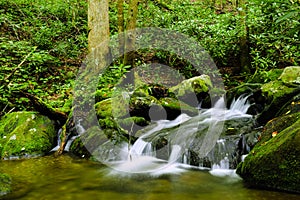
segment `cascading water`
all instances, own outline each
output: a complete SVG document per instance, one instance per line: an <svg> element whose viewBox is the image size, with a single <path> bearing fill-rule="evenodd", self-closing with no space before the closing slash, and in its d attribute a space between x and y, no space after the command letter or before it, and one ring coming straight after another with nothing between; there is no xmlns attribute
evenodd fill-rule
<svg viewBox="0 0 300 200"><path fill-rule="evenodd" d="M235 148L235 144L231 142L230 146L226 138L220 138L221 132L225 121L228 120L243 118L250 118L253 116L245 114L250 106L247 100L248 96L241 96L231 104L230 109L226 109L224 98L221 98L211 109L200 109L198 116L190 117L184 113L172 121L164 120L157 121L154 128L142 130L142 133L133 145L123 144L123 148L121 148L120 156L116 159L107 162L110 166L119 171L135 173L150 173L154 174L167 173L174 173L181 172L183 164L191 167L197 163L197 167L202 166L201 160L210 160L212 170L223 169L229 170L232 160L231 156ZM194 160L198 160L196 163Z"/></svg>
<svg viewBox="0 0 300 200"><path fill-rule="evenodd" d="M64 151L69 152L70 148L71 145L74 140L81 135L86 131L83 126L82 126L80 122L83 120L81 119L79 119L74 128L75 130L76 128L77 135L73 136L69 139L68 138L67 143L64 149ZM57 144L54 148L49 151L52 152L56 152L60 147L61 143L61 139L60 139L62 132L62 128L60 128L57 133Z"/></svg>

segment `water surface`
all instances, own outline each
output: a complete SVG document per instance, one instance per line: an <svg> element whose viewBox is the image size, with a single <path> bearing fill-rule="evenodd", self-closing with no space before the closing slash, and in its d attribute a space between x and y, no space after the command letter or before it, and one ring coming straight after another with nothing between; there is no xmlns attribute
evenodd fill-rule
<svg viewBox="0 0 300 200"><path fill-rule="evenodd" d="M208 171L190 170L179 174L163 175L156 177L138 174L134 175L123 174L114 172L109 168L98 163L93 162L71 157L67 155L56 157L50 156L18 161L0 161L0 172L10 174L13 179L13 192L3 199L37 199L50 200L87 199L91 200L95 199L124 200L169 200L195 199L214 200L227 200L231 199L244 200L260 199L267 200L293 200L300 199L300 195L278 192L261 190L257 190L246 188L241 180L234 179L227 177L216 177L211 175Z"/></svg>

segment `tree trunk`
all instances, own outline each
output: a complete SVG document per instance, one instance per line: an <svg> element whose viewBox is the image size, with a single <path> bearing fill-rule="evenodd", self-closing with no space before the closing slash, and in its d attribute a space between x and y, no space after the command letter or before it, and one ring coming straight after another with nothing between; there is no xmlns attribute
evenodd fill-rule
<svg viewBox="0 0 300 200"><path fill-rule="evenodd" d="M134 29L136 29L136 25L138 9L138 0L131 0L129 3L128 17L127 21L126 30L131 32L126 34L125 43L125 49L126 51L130 50L134 50L135 43L136 39L135 40L136 35L135 34ZM125 55L124 62L126 64L134 65L134 52L132 51Z"/></svg>
<svg viewBox="0 0 300 200"><path fill-rule="evenodd" d="M122 61L124 62L125 58L124 57L125 40L124 27L124 19L125 21L124 14L124 0L118 0L117 3L117 15L118 27L119 51L120 55L124 56Z"/></svg>
<svg viewBox="0 0 300 200"><path fill-rule="evenodd" d="M108 49L109 29L108 0L89 0L88 9L88 25L89 29L88 40L88 46L89 52L90 52L103 42L107 41L106 46L101 47L102 50L103 48L103 53L107 53Z"/></svg>
<svg viewBox="0 0 300 200"><path fill-rule="evenodd" d="M88 115L84 109L86 105L90 105L88 107L92 108L94 102L90 99L94 97L91 91L87 89L83 90L79 89L82 87L88 88L95 85L92 84L98 84L98 76L101 70L106 67L109 61L109 25L108 0L89 0L88 5L88 25L89 29L88 40L88 47L89 53L86 62L86 67L82 66L81 73L77 79L74 89L74 96L78 98L73 99L73 104L76 104L73 107L73 113L69 116L67 121L62 128L62 132L60 136L61 140L61 144L59 150L58 148L57 154L61 154L63 152L70 133L68 133L68 129L72 124L74 125L77 119L76 113L80 113L80 119L88 119L88 117L81 115ZM81 102L75 102L78 101L79 98Z"/></svg>
<svg viewBox="0 0 300 200"><path fill-rule="evenodd" d="M238 3L239 8L240 22L240 40L239 38L240 44L240 53L241 51L240 58L241 70L239 71L249 73L250 71L249 67L250 63L249 58L248 36L248 33L246 21L246 8L247 10L246 0L240 0Z"/></svg>

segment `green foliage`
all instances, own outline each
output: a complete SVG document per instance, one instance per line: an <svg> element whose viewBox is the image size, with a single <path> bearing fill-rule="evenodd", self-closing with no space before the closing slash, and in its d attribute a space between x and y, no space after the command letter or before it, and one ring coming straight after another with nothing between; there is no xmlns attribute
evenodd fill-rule
<svg viewBox="0 0 300 200"><path fill-rule="evenodd" d="M54 107L62 107L70 95L72 84L76 72L86 48L87 42L87 6L85 1L71 0L67 2L60 0L51 2L40 0L36 1L28 0L17 0L11 1L5 0L0 2L0 67L0 116L11 109L20 110L30 110L31 106L30 102L24 95L24 93L29 93L42 98L47 101Z"/></svg>
<svg viewBox="0 0 300 200"><path fill-rule="evenodd" d="M126 78L126 72L128 72L131 67L131 66L120 64L121 65L113 65L108 67L101 76L100 76L97 90L95 94L96 103L97 102L111 97L113 92L114 92L113 89L117 83L119 83L122 79Z"/></svg>
<svg viewBox="0 0 300 200"><path fill-rule="evenodd" d="M300 21L300 3L296 1L290 1L269 0L265 1L251 1L248 6L249 7L248 18L248 24L250 35L249 41L250 47L250 55L252 59L252 68L259 73L269 69L285 67L291 65L299 65L300 61L300 43L299 39Z"/></svg>
<svg viewBox="0 0 300 200"><path fill-rule="evenodd" d="M22 93L29 93L41 98L55 108L62 107L71 96L71 90L78 67L86 53L87 39L87 2L82 0L56 1L34 0L2 0L0 6L0 116L12 109L19 110L31 110L30 102ZM245 33L240 29L241 17L238 11L240 7L235 7L227 2L222 9L217 5L210 2L200 0L193 2L187 0L181 1L172 1L168 0L160 1L140 1L137 25L141 27L156 27L165 28L183 33L194 39L207 50L219 68L232 68L237 70L225 71L223 76L227 85L237 85L241 81L235 81L231 76L239 72L241 51L240 46L240 39ZM264 82L271 79L266 71L277 68L300 64L299 33L300 28L299 1L292 0L283 2L279 0L272 0L256 1L248 1L246 13L247 15L246 22L248 33L247 43L250 51L251 72L256 75L243 74L239 77L264 77ZM171 52L142 50L136 53L141 56L137 61L137 65L154 61L167 65L176 69L184 76L188 78L198 75L193 66L189 63ZM99 101L112 96L112 90L119 80L131 67L115 64L103 73L99 81L99 86L96 92L96 100ZM110 1L110 30L112 35L117 34L117 12L116 1ZM125 17L128 10L128 5L124 3Z"/></svg>

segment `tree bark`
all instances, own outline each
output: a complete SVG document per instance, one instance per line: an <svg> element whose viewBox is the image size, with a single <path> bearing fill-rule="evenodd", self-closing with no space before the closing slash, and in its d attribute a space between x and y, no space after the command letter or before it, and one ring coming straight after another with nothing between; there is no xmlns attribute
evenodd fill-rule
<svg viewBox="0 0 300 200"><path fill-rule="evenodd" d="M250 63L249 58L249 54L248 37L248 33L246 21L246 16L247 18L246 11L247 9L246 0L240 0L238 3L239 8L240 22L240 40L239 38L240 44L240 53L241 51L240 58L241 70L239 71L249 73L250 71L249 67Z"/></svg>
<svg viewBox="0 0 300 200"><path fill-rule="evenodd" d="M124 63L124 54L125 42L124 25L124 19L125 21L124 14L124 0L118 0L117 3L117 14L118 28L119 50L120 55L122 55L123 56L123 60L122 60Z"/></svg>
<svg viewBox="0 0 300 200"><path fill-rule="evenodd" d="M130 50L134 50L135 43L136 39L135 37L136 37L134 30L135 28L136 30L136 25L138 9L138 4L139 0L131 0L129 3L128 17L127 21L126 30L131 32L126 34L125 43L125 50L128 51L128 49L130 52L126 54L125 53L124 64L129 64L133 66L134 64L134 52Z"/></svg>
<svg viewBox="0 0 300 200"><path fill-rule="evenodd" d="M89 0L88 5L88 25L89 29L88 40L88 54L86 62L86 67L82 66L82 72L77 79L74 91L74 96L78 96L81 101L79 102L75 102L77 106L73 107L73 113L69 116L67 121L62 128L62 132L60 136L61 140L61 144L59 150L58 148L57 154L61 154L63 152L70 133L68 133L68 128L71 124L76 122L76 117L80 117L82 119L88 119L88 117L81 115L88 115L84 109L85 105L89 105L91 109L94 105L92 100L90 100L93 94L90 94L91 91L87 89L85 90L80 90L80 87L84 87L88 88L94 84L98 84L98 76L101 70L105 68L109 63L109 9L109 5L108 0ZM74 113L74 109L79 110L75 113L80 113L80 116L76 116ZM79 99L74 100L73 98L73 102L77 100Z"/></svg>

